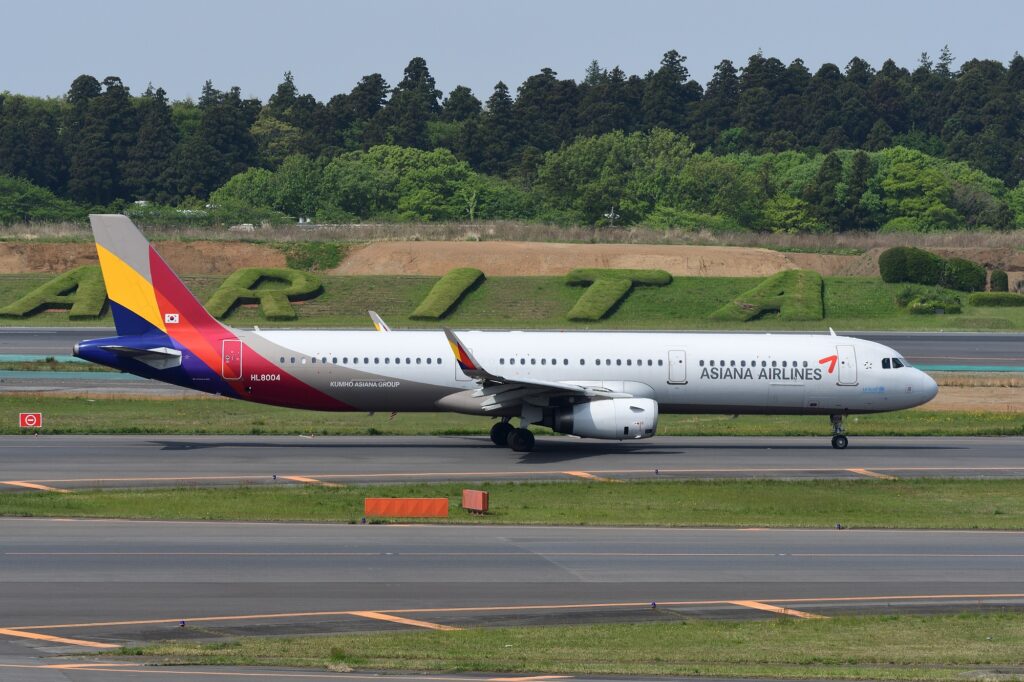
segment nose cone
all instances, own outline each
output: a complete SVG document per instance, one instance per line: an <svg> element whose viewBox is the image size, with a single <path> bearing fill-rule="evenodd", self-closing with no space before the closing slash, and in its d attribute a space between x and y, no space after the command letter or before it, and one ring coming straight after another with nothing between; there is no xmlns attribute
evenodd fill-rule
<svg viewBox="0 0 1024 682"><path fill-rule="evenodd" d="M938 386L934 379L924 372L920 372L919 383L919 388L921 401L920 405L926 403L935 398L938 392Z"/></svg>

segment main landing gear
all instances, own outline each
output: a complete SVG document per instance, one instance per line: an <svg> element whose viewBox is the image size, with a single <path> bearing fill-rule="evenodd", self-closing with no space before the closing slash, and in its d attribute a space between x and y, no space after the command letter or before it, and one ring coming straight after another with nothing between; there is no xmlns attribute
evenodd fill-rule
<svg viewBox="0 0 1024 682"><path fill-rule="evenodd" d="M843 416L839 414L832 414L830 418L832 426L833 436L831 442L833 448L838 449L845 449L848 445L848 438L844 434L844 429L842 423Z"/></svg>
<svg viewBox="0 0 1024 682"><path fill-rule="evenodd" d="M533 449L535 442L535 438L532 432L525 428L515 428L509 423L508 419L505 419L493 425L490 434L490 438L495 445L501 447L508 447L516 452L529 452Z"/></svg>

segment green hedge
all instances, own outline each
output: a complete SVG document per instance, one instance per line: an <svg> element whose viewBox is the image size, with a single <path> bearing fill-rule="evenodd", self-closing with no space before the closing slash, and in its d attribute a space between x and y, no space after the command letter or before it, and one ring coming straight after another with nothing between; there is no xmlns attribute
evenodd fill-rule
<svg viewBox="0 0 1024 682"><path fill-rule="evenodd" d="M672 282L671 274L662 270L609 269L587 268L574 270L566 275L566 284L577 286L590 285L567 314L567 318L572 321L596 321L601 319L628 295L634 286L665 286Z"/></svg>
<svg viewBox="0 0 1024 682"><path fill-rule="evenodd" d="M617 269L581 268L572 271L566 275L566 283L572 285L586 285L601 279L625 279L631 281L633 285L664 286L672 283L672 275L666 271L653 269Z"/></svg>
<svg viewBox="0 0 1024 682"><path fill-rule="evenodd" d="M207 309L215 318L224 318L239 304L259 303L262 315L269 320L293 320L298 317L290 302L314 298L322 292L322 284L319 278L309 273L287 268L243 268L231 274L205 304Z"/></svg>
<svg viewBox="0 0 1024 682"><path fill-rule="evenodd" d="M945 260L941 284L949 288L967 292L976 291L984 291L986 287L987 273L984 267L974 262L960 258L950 258Z"/></svg>
<svg viewBox="0 0 1024 682"><path fill-rule="evenodd" d="M984 291L986 282L986 269L979 264L960 258L944 259L927 251L911 247L894 247L880 254L878 264L883 281L890 283L906 282L927 285L939 285L962 291Z"/></svg>
<svg viewBox="0 0 1024 682"><path fill-rule="evenodd" d="M969 305L984 307L1020 307L1024 306L1024 295L1015 293L1003 292L980 292L971 294L968 298Z"/></svg>
<svg viewBox="0 0 1024 682"><path fill-rule="evenodd" d="M474 268L457 268L449 271L435 284L427 295L411 315L410 319L429 320L440 319L452 311L466 294L485 279L483 272Z"/></svg>
<svg viewBox="0 0 1024 682"><path fill-rule="evenodd" d="M823 280L819 273L809 270L786 270L766 278L756 287L743 293L733 301L713 312L708 318L723 321L749 321L770 313L778 313L779 319L792 321L819 320L824 318L823 299Z"/></svg>
<svg viewBox="0 0 1024 682"><path fill-rule="evenodd" d="M96 264L73 269L43 284L16 301L0 309L0 317L11 318L24 318L46 309L54 308L69 309L69 320L90 320L100 318L103 314L107 299L105 286L100 267Z"/></svg>
<svg viewBox="0 0 1024 682"><path fill-rule="evenodd" d="M929 285L938 285L942 280L945 262L941 257L926 251L912 247L894 247L883 252L880 256L878 262L882 280L889 283L905 282Z"/></svg>
<svg viewBox="0 0 1024 682"><path fill-rule="evenodd" d="M1009 286L1008 276L1006 272L1000 269L996 269L991 272L990 279L990 288L992 292L1009 292Z"/></svg>

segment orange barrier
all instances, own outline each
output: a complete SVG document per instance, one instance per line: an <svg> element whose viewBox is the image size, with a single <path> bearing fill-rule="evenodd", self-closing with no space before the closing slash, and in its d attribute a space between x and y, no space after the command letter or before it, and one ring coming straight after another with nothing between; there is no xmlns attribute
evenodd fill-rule
<svg viewBox="0 0 1024 682"><path fill-rule="evenodd" d="M364 516L413 517L448 517L449 502L447 498L364 498Z"/></svg>
<svg viewBox="0 0 1024 682"><path fill-rule="evenodd" d="M489 494L485 491L465 489L462 492L462 508L470 512L483 513L487 513L489 506Z"/></svg>

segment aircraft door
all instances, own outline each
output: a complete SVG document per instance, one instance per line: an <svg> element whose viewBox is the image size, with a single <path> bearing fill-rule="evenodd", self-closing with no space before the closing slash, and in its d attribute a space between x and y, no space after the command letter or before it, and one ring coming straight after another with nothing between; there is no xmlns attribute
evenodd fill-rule
<svg viewBox="0 0 1024 682"><path fill-rule="evenodd" d="M686 350L670 350L668 353L669 372L668 383L677 384L687 384L686 359Z"/></svg>
<svg viewBox="0 0 1024 682"><path fill-rule="evenodd" d="M856 358L855 347L851 345L841 345L836 347L837 351L838 379L837 381L838 385L855 385L858 383L857 376L857 362Z"/></svg>
<svg viewBox="0 0 1024 682"><path fill-rule="evenodd" d="M242 376L242 342L237 339L226 339L222 341L222 377L227 380L239 380Z"/></svg>

